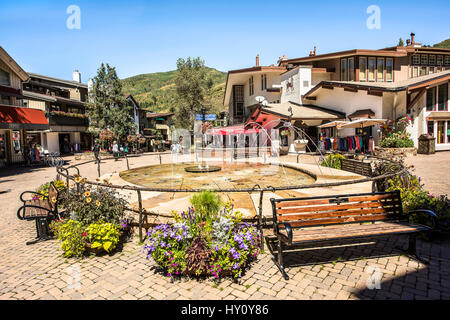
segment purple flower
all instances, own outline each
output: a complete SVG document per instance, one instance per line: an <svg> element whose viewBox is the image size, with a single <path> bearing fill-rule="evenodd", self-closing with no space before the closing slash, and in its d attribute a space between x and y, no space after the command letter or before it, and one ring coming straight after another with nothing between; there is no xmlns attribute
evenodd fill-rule
<svg viewBox="0 0 450 320"><path fill-rule="evenodd" d="M233 269L238 269L239 267L239 263L236 263L233 265Z"/></svg>
<svg viewBox="0 0 450 320"><path fill-rule="evenodd" d="M176 239L178 242L182 240L184 238L180 235L178 235L177 234Z"/></svg>
<svg viewBox="0 0 450 320"><path fill-rule="evenodd" d="M239 259L240 255L238 252L234 252L233 254L233 258L236 260Z"/></svg>

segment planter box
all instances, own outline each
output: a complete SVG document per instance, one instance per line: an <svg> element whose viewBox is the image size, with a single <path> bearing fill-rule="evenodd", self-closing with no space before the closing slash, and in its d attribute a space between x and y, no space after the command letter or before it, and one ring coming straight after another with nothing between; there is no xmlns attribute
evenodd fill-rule
<svg viewBox="0 0 450 320"><path fill-rule="evenodd" d="M395 156L405 156L412 155L416 156L417 154L417 148L413 147L409 148L389 148L375 147L375 149L374 153L376 156L385 157L389 158Z"/></svg>

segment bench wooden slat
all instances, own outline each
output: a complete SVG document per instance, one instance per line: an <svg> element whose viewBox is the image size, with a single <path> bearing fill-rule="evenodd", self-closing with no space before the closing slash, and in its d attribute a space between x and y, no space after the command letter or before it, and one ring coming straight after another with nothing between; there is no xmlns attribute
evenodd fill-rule
<svg viewBox="0 0 450 320"><path fill-rule="evenodd" d="M357 225L346 225L330 226L312 229L304 229L294 233L293 240L295 242L324 240L364 236L372 236L382 234L418 232L426 230L428 229L422 226L399 222L391 223L393 222L379 222L375 224Z"/></svg>
<svg viewBox="0 0 450 320"><path fill-rule="evenodd" d="M337 204L330 205L314 206L302 207L298 207L285 209L281 209L277 210L277 215L281 216L287 214L307 212L318 212L334 210L333 211L341 210L356 209L363 208L390 207L394 208L399 206L400 202L396 201L388 202L382 202L376 201L378 202L360 202L347 204L335 205Z"/></svg>
<svg viewBox="0 0 450 320"><path fill-rule="evenodd" d="M396 219L396 216L389 214L372 214L374 215L360 216L352 216L341 218L323 219L303 220L299 220L290 222L291 226L294 227L317 226L322 225L332 224L347 223L366 222L382 220L392 220Z"/></svg>
<svg viewBox="0 0 450 320"><path fill-rule="evenodd" d="M368 201L381 200L390 199L394 198L392 194L378 194L380 195L375 195L355 196L351 195L347 196L337 196L333 197L320 199L308 199L302 200L298 199L290 201L276 202L276 208L278 209L282 208L291 207L311 205L330 204L330 199L336 199L336 197L340 199L348 199L348 202Z"/></svg>
<svg viewBox="0 0 450 320"><path fill-rule="evenodd" d="M383 213L388 214L395 215L399 212L398 208L394 211L390 208L380 207L382 208L377 208L357 210L335 211L330 212L314 213L309 213L298 215L282 215L278 217L278 221L284 222L301 220L312 219L317 219L331 217L340 217L360 215L377 214Z"/></svg>

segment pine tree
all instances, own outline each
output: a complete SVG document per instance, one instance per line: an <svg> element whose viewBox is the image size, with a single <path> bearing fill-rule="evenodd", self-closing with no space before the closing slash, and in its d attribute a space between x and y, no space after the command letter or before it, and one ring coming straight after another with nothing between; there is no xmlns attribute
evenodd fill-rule
<svg viewBox="0 0 450 320"><path fill-rule="evenodd" d="M93 80L93 89L89 96L90 103L87 106L87 111L90 121L89 131L95 136L99 135L100 130L105 129L110 129L114 134L116 140L124 140L127 135L134 133L136 126L134 122L133 111L132 105L126 99L122 92L122 85L117 75L114 67L102 63Z"/></svg>
<svg viewBox="0 0 450 320"><path fill-rule="evenodd" d="M404 46L404 42L402 38L400 38L397 46Z"/></svg>
<svg viewBox="0 0 450 320"><path fill-rule="evenodd" d="M177 97L174 108L173 109L175 113L174 118L176 124L184 128L191 129L195 118L195 114L201 113L205 98L205 94L212 85L207 76L204 61L199 57L192 59L189 56L186 60L181 58L177 59L177 75L175 80Z"/></svg>

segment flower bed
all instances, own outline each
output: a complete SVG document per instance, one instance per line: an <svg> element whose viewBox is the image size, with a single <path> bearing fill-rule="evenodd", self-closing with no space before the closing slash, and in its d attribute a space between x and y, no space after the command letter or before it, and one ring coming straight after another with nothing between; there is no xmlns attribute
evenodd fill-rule
<svg viewBox="0 0 450 320"><path fill-rule="evenodd" d="M104 187L90 187L85 184L85 179L79 176L75 175L75 183L71 183L66 191L62 194L59 204L66 212L65 217L51 222L50 227L55 236L61 243L61 248L65 257L80 257L86 253L93 253L97 254L110 253L120 245L130 233L129 222L124 216L126 204L125 200L119 197L117 193L112 189Z"/></svg>
<svg viewBox="0 0 450 320"><path fill-rule="evenodd" d="M242 222L242 216L238 211L234 211L231 203L226 203L221 211L222 204L218 195L207 190L194 196L191 200L193 207L179 214L174 212L175 223L171 225L167 224L160 224L148 232L148 241L143 248L148 258L153 258L158 265L163 269L168 276L180 275L197 276L213 276L217 278L225 276L241 277L242 273L259 254L259 246L261 239L259 232L254 225Z"/></svg>

